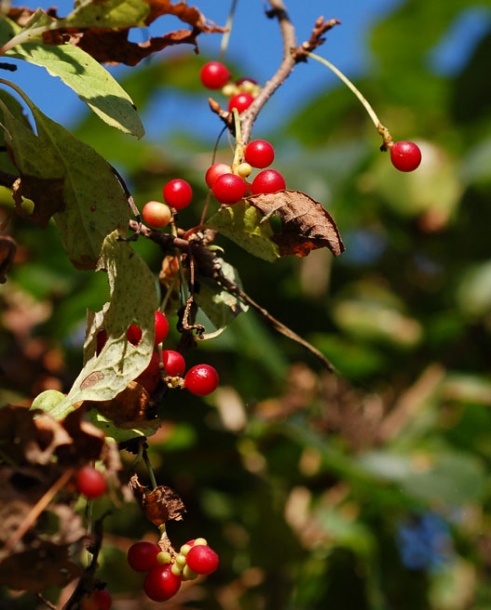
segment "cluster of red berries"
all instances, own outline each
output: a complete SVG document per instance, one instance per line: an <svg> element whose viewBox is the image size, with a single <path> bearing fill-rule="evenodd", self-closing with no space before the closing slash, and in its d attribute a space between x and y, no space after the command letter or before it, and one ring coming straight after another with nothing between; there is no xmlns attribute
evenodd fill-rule
<svg viewBox="0 0 491 610"><path fill-rule="evenodd" d="M205 175L206 183L220 203L227 204L234 204L241 200L244 196L273 193L286 188L286 182L281 173L268 167L273 162L275 155L274 147L266 140L253 140L244 148L244 162L238 165L233 172L231 166L224 163L217 163L209 167ZM249 184L246 180L252 172L254 167L261 170Z"/></svg>
<svg viewBox="0 0 491 610"><path fill-rule="evenodd" d="M258 83L253 79L248 77L239 79L234 82L228 69L225 65L217 61L210 61L201 68L200 75L201 82L207 88L211 90L221 90L223 94L229 97L228 107L228 111L231 112L236 108L239 114L247 110L257 96L260 90Z"/></svg>
<svg viewBox="0 0 491 610"><path fill-rule="evenodd" d="M159 545L146 541L141 541L132 545L128 551L127 556L128 563L133 570L146 573L143 587L146 594L151 600L158 602L168 600L179 591L182 581L192 580L201 575L209 575L217 569L219 562L219 558L216 552L209 547L205 539L199 538L182 545L178 554L172 554L167 551L162 550Z"/></svg>
<svg viewBox="0 0 491 610"><path fill-rule="evenodd" d="M134 380L144 387L150 395L155 390L161 377L161 368L160 363L162 362L164 376L171 379L170 383L171 387L183 387L193 394L200 396L205 396L213 392L219 384L219 377L215 368L207 364L198 364L192 367L185 373L186 363L182 354L176 350L163 349L161 355L157 347L166 339L169 329L169 324L166 316L159 309L155 313L155 327L154 350L147 368ZM138 345L142 337L142 329L136 325L131 325L126 332L127 340L134 345ZM103 329L97 334L97 355L101 352L107 340L107 332Z"/></svg>
<svg viewBox="0 0 491 610"><path fill-rule="evenodd" d="M191 203L193 195L192 187L186 180L179 178L171 180L164 185L163 192L164 203L153 200L146 203L142 210L142 216L145 223L156 228L162 228L168 225L171 221L173 217L173 213L172 208L176 211L182 210Z"/></svg>

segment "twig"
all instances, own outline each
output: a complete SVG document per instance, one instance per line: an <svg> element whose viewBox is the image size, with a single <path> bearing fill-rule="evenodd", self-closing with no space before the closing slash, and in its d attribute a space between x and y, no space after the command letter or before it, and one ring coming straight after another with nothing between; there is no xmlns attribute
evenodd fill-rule
<svg viewBox="0 0 491 610"><path fill-rule="evenodd" d="M64 487L73 474L73 469L67 469L53 484L48 490L32 508L24 520L22 524L7 540L4 547L4 551L11 552L15 546L22 538L38 518L51 502L60 489Z"/></svg>
<svg viewBox="0 0 491 610"><path fill-rule="evenodd" d="M245 145L249 140L253 125L261 109L267 101L291 73L297 61L295 54L295 50L297 46L295 31L294 27L289 18L284 3L280 0L269 0L272 9L269 11L268 16L277 18L283 40L283 59L278 69L274 75L264 86L259 94L251 105L245 112L241 118L242 136L242 140L240 144Z"/></svg>

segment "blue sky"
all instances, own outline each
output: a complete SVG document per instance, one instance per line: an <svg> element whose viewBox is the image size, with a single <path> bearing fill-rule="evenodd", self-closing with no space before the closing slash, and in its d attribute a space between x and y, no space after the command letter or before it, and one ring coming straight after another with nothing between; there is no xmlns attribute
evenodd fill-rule
<svg viewBox="0 0 491 610"><path fill-rule="evenodd" d="M326 42L318 52L326 57L351 78L361 75L374 61L368 48L367 35L373 23L398 6L404 0L284 0L292 21L295 25L299 42L308 38L317 17L338 18L342 23L328 33ZM239 0L226 58L230 58L245 66L247 74L262 83L270 78L281 60L282 46L277 23L264 16L265 0ZM20 62L19 70L11 77L46 114L69 127L81 111L85 111L85 105L57 79L51 77L41 68ZM311 92L337 83L337 78L322 66L312 61L307 65L299 65L283 87L280 95L274 96L261 115L269 127L274 127L277 117L284 116L292 108L307 100ZM193 122L204 136L216 137L216 122L209 120L210 114L206 104L200 104L183 96L171 95L159 97L145 120L146 130L158 133L168 125L179 127L192 116ZM473 10L464 16L440 44L430 58L436 69L448 72L458 68L460 63L465 60L476 38L485 28L489 28L489 13ZM225 24L232 0L195 0L196 4L209 19L220 25ZM200 51L218 59L221 36L217 35L200 36ZM26 4L31 8L56 5L60 16L67 15L73 3L65 0L33 4L28 0L24 2L18 0L14 4L19 7ZM164 17L156 22L149 31L160 34L182 25L172 18ZM147 31L133 33L133 39L146 39ZM188 48L181 47L178 52L193 52Z"/></svg>

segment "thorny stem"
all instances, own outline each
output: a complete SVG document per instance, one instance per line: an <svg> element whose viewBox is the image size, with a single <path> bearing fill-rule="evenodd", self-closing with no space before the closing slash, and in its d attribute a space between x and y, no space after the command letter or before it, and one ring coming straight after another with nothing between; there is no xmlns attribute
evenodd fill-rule
<svg viewBox="0 0 491 610"><path fill-rule="evenodd" d="M388 148L393 144L393 139L388 129L382 124L370 103L367 100L355 85L339 69L326 59L316 54L307 51L305 54L309 57L319 62L324 65L334 73L356 96L364 107L375 126L378 132L382 136L383 142L383 150Z"/></svg>

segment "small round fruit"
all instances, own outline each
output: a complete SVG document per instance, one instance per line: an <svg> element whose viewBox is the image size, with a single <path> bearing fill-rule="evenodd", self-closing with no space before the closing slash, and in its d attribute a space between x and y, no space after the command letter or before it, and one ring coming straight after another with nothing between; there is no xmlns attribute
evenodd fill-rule
<svg viewBox="0 0 491 610"><path fill-rule="evenodd" d="M285 178L277 171L273 169L266 169L257 174L254 179L251 186L251 190L254 195L261 194L273 193L286 188Z"/></svg>
<svg viewBox="0 0 491 610"><path fill-rule="evenodd" d="M156 201L149 201L142 207L142 216L145 223L156 228L161 228L168 225L172 218L172 212L169 206L163 203Z"/></svg>
<svg viewBox="0 0 491 610"><path fill-rule="evenodd" d="M220 62L216 61L210 61L203 65L200 72L200 80L205 87L213 90L220 89L230 81L230 73L226 66Z"/></svg>
<svg viewBox="0 0 491 610"><path fill-rule="evenodd" d="M156 310L155 315L155 331L154 346L158 345L164 341L168 334L169 330L169 323L165 314L158 310Z"/></svg>
<svg viewBox="0 0 491 610"><path fill-rule="evenodd" d="M97 334L96 339L96 353L98 356L106 344L108 337L107 332L105 329L101 329Z"/></svg>
<svg viewBox="0 0 491 610"><path fill-rule="evenodd" d="M207 545L196 545L191 548L186 557L186 561L187 565L191 571L197 574L206 575L212 573L217 569L219 562L219 558L216 552Z"/></svg>
<svg viewBox="0 0 491 610"><path fill-rule="evenodd" d="M191 186L187 181L179 178L177 178L167 182L163 188L163 196L166 203L177 210L180 210L186 207L191 203L193 194Z"/></svg>
<svg viewBox="0 0 491 610"><path fill-rule="evenodd" d="M188 370L184 378L184 387L197 396L205 396L213 392L217 387L219 383L219 377L215 368L207 364L198 364Z"/></svg>
<svg viewBox="0 0 491 610"><path fill-rule="evenodd" d="M76 477L76 486L79 493L90 499L95 499L103 495L107 490L107 483L103 473L90 465L86 465L79 470Z"/></svg>
<svg viewBox="0 0 491 610"><path fill-rule="evenodd" d="M112 606L112 597L110 593L105 589L96 589L89 594L83 597L81 601L81 610L110 610Z"/></svg>
<svg viewBox="0 0 491 610"><path fill-rule="evenodd" d="M156 544L146 541L140 541L133 544L129 549L127 555L128 563L132 569L138 572L147 572L159 565L157 557L161 551L160 547Z"/></svg>
<svg viewBox="0 0 491 610"><path fill-rule="evenodd" d="M248 163L244 162L239 164L236 168L234 173L242 178L247 178L251 174L253 170L252 166Z"/></svg>
<svg viewBox="0 0 491 610"><path fill-rule="evenodd" d="M153 351L150 361L147 368L134 380L146 390L148 394L152 394L156 388L160 378L160 357L158 351Z"/></svg>
<svg viewBox="0 0 491 610"><path fill-rule="evenodd" d="M134 324L133 324L127 329L126 336L128 341L133 345L138 345L141 340L142 336L142 332L141 328Z"/></svg>
<svg viewBox="0 0 491 610"><path fill-rule="evenodd" d="M181 353L174 350L162 350L162 361L165 371L171 376L178 376L183 374L185 370L186 366L185 360Z"/></svg>
<svg viewBox="0 0 491 610"><path fill-rule="evenodd" d="M162 564L150 570L145 579L143 587L147 596L154 601L158 602L167 600L175 595L178 591L181 585L181 577L172 573L171 568L171 564Z"/></svg>
<svg viewBox="0 0 491 610"><path fill-rule="evenodd" d="M207 171L205 175L205 181L208 187L212 188L216 180L223 174L232 173L232 167L224 163L217 163L210 166Z"/></svg>
<svg viewBox="0 0 491 610"><path fill-rule="evenodd" d="M250 93L246 92L241 92L231 97L228 104L228 111L231 112L235 107L240 115L243 112L251 105L255 98Z"/></svg>
<svg viewBox="0 0 491 610"><path fill-rule="evenodd" d="M405 172L410 172L415 170L420 165L422 158L421 150L415 143L408 141L400 141L393 143L390 147L390 155L393 166L400 171Z"/></svg>
<svg viewBox="0 0 491 610"><path fill-rule="evenodd" d="M252 166L258 168L265 168L272 164L275 156L275 152L273 146L268 142L264 140L253 140L245 148L244 155L245 153L245 160Z"/></svg>
<svg viewBox="0 0 491 610"><path fill-rule="evenodd" d="M215 197L220 203L231 204L236 203L242 199L246 192L246 182L240 177L232 173L221 175L215 182L212 188L212 191Z"/></svg>

